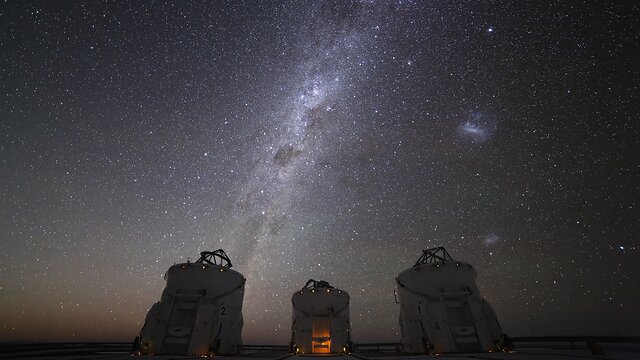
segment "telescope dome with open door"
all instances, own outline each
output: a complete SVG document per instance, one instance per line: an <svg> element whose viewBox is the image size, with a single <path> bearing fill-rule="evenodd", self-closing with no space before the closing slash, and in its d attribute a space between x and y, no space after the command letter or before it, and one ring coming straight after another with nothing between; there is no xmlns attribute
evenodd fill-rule
<svg viewBox="0 0 640 360"><path fill-rule="evenodd" d="M293 308L292 315L292 331L291 348L292 352L305 354L314 353L348 353L351 346L349 308L349 296L347 292L330 286L327 281L317 281L310 279L302 289L293 294L292 299Z"/></svg>
<svg viewBox="0 0 640 360"><path fill-rule="evenodd" d="M495 313L490 304L482 298L475 282L477 274L469 263L453 260L443 246L422 251L422 255L412 267L400 273L396 279L397 283L400 306L401 345L404 352L413 353L436 353L492 351L499 347L503 334Z"/></svg>
<svg viewBox="0 0 640 360"><path fill-rule="evenodd" d="M139 343L141 353L170 354L195 354L199 355L220 354L235 354L239 352L243 323L242 312L245 278L239 273L231 269L232 265L228 257L222 249L214 251L202 251L200 257L195 263L187 262L171 266L165 275L166 285L159 302L153 305L147 314L145 323L141 331Z"/></svg>

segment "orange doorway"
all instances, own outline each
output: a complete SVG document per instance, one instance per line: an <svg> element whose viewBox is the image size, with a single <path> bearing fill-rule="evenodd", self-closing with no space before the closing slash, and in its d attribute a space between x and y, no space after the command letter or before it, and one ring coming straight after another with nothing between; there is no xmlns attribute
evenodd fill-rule
<svg viewBox="0 0 640 360"><path fill-rule="evenodd" d="M330 347L331 343L330 334L330 317L314 317L312 325L312 353L330 353Z"/></svg>

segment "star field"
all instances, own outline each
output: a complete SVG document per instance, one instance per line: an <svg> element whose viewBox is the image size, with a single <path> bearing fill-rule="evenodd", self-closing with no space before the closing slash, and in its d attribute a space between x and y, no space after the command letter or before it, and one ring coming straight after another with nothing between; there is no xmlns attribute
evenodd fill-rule
<svg viewBox="0 0 640 360"><path fill-rule="evenodd" d="M173 263L197 259L200 251L223 248L246 279L243 342L285 344L290 338L291 295L311 278L325 281L350 293L352 334L355 342L399 340L398 305L394 303L395 276L415 262L423 249L443 245L454 258L474 264L483 296L492 303L508 335L640 335L638 236L640 77L640 6L632 2L598 3L439 2L363 1L202 2L4 2L0 7L0 298L0 341L132 340L139 332L149 307L161 297L164 273Z"/></svg>

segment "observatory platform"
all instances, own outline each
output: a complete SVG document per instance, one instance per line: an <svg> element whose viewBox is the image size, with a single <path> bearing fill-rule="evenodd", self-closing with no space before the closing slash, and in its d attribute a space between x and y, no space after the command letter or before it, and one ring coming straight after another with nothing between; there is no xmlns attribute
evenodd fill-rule
<svg viewBox="0 0 640 360"><path fill-rule="evenodd" d="M223 250L203 251L198 261L175 264L166 273L167 284L158 302L151 306L139 336L130 343L0 343L0 359L69 360L104 359L116 360L135 359L192 359L212 357L222 360L305 360L310 358L327 357L337 360L417 360L440 359L532 360L579 359L640 360L640 337L579 336L509 337L503 333L495 311L482 296L475 282L476 273L471 264L453 259L443 247L424 250L414 266L401 272L396 278L401 336L400 341L391 343L362 343L352 339L349 313L350 297L346 291L334 287L325 281L309 280L303 288L295 291L291 299L292 311L291 340L289 344L267 345L248 345L242 343L241 333L243 326L242 307L245 277L231 269L231 262Z"/></svg>
<svg viewBox="0 0 640 360"><path fill-rule="evenodd" d="M462 353L433 355L399 353L394 350L396 344L357 344L359 348L372 349L353 352L348 355L321 354L317 355L293 355L285 350L287 345L245 345L239 355L210 356L220 360L304 360L326 357L336 360L428 360L432 359L449 360L476 360L480 359L493 360L568 360L573 359L640 360L640 337L610 337L594 338L566 337L540 338L514 338L515 351L509 353L499 352ZM131 343L59 343L57 344L0 344L0 359L67 360L107 359L112 360L168 360L197 359L203 357L190 355L151 355L131 356Z"/></svg>

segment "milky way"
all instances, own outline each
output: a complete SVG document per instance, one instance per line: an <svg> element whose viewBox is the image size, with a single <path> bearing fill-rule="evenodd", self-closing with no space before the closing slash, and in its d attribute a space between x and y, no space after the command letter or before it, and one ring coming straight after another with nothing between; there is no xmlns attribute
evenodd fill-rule
<svg viewBox="0 0 640 360"><path fill-rule="evenodd" d="M366 25L364 15L375 16L375 8L342 4L329 5L318 3L308 10L297 32L301 34L298 46L302 55L285 81L288 85L283 109L268 119L269 127L254 154L257 163L250 173L250 178L242 186L234 211L237 215L222 238L243 240L229 244L239 249L249 249L247 255L248 271L247 316L252 324L262 324L275 317L280 319L275 331L286 328L290 310L286 302L269 310L276 314L265 314L260 296L274 292L273 277L285 279L278 288L279 296L287 297L287 291L301 287L305 277L318 276L318 270L299 276L284 275L292 270L293 257L309 257L304 242L295 237L306 237L305 222L313 227L313 220L308 217L299 218L297 213L314 214L314 207L301 203L299 199L315 199L308 189L320 187L318 171L328 167L339 160L333 143L345 135L356 118L347 108L351 104L343 99L353 92L348 89L359 85L353 77L374 73L373 69L357 69L365 62L371 46L375 46L377 28ZM322 267L324 253L310 259ZM353 146L346 140L343 144Z"/></svg>
<svg viewBox="0 0 640 360"><path fill-rule="evenodd" d="M145 314L162 293L164 272L174 263L198 258L199 251L223 248L246 279L244 343L286 343L290 337L291 295L313 277L349 292L353 340L393 342L399 339L398 310L393 294L396 274L412 265L425 248L444 245L453 257L474 264L482 294L494 305L504 329L511 335L636 335L640 330L638 267L638 86L640 79L637 62L640 11L634 3L577 4L566 2L539 4L393 1L155 2L143 3L4 3L0 9L0 256L0 341L29 340L45 341L102 340L130 341L141 329Z"/></svg>

